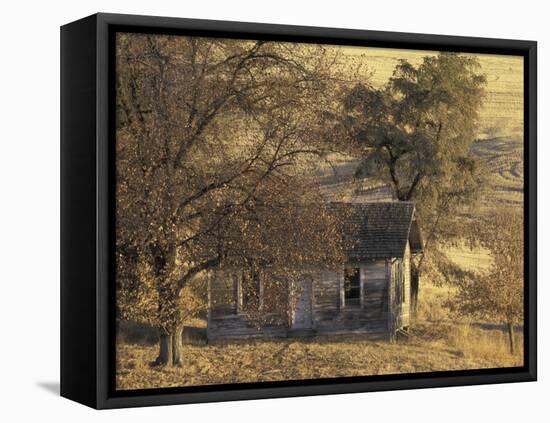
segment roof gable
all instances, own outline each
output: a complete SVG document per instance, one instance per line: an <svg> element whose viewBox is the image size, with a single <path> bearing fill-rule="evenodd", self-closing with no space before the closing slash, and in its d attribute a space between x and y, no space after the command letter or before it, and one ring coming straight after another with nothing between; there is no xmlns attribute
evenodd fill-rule
<svg viewBox="0 0 550 423"><path fill-rule="evenodd" d="M390 202L354 203L331 203L329 207L337 213L341 214L344 224L343 230L346 243L347 254L350 260L358 260L392 258L399 258L403 257L407 243L414 212L414 202Z"/></svg>

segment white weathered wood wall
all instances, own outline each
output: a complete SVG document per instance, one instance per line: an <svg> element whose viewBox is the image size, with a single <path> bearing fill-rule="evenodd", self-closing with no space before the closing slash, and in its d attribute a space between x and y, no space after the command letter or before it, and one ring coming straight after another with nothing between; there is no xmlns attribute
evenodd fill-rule
<svg viewBox="0 0 550 423"><path fill-rule="evenodd" d="M409 325L410 291L410 250L408 246L403 259L367 261L350 265L360 269L361 291L361 306L346 306L344 299L344 273L331 271L312 272L312 304L313 330L320 335L355 333L364 333L386 335L400 327ZM282 313L270 315L270 323L258 327L257 323L249 321L238 305L239 290L237 279L231 270L213 272L209 286L209 294L210 306L207 332L209 339L265 337L286 337L288 329L288 317ZM404 286L405 302L399 301ZM404 282L398 279L400 274L405 278Z"/></svg>

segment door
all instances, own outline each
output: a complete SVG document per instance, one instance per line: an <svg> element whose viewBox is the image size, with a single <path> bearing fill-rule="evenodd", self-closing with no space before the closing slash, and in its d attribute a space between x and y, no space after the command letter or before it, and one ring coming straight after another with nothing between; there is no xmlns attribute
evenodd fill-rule
<svg viewBox="0 0 550 423"><path fill-rule="evenodd" d="M312 282L311 278L305 278L297 284L294 291L295 297L295 304L293 313L292 326L293 329L307 329L312 327Z"/></svg>

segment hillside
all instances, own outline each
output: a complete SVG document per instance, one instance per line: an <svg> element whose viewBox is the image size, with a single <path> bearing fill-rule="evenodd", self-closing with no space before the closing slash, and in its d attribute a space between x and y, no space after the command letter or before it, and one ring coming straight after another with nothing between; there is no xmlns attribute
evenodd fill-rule
<svg viewBox="0 0 550 423"><path fill-rule="evenodd" d="M484 162L490 174L490 188L483 204L489 208L493 207L510 206L521 207L523 203L524 171L524 160L523 143L521 138L513 137L500 137L476 142L473 146L473 152L477 156Z"/></svg>

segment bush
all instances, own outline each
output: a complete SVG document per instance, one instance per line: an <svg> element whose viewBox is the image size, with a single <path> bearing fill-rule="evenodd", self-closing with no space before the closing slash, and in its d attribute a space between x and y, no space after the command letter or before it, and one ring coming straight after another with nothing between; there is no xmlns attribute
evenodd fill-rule
<svg viewBox="0 0 550 423"><path fill-rule="evenodd" d="M158 333L157 329L149 325L125 320L117 321L117 340L120 341L132 344L143 344L150 345L158 343Z"/></svg>

